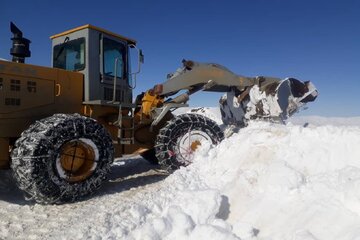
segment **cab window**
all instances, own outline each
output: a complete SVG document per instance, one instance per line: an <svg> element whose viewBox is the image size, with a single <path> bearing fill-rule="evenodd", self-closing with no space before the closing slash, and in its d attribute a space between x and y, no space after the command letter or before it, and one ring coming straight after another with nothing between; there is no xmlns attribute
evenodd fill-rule
<svg viewBox="0 0 360 240"><path fill-rule="evenodd" d="M125 69L126 53L126 49L124 45L120 42L115 41L107 38L103 38L103 73L107 76L115 77L115 73L114 75L115 67L115 62L117 58L117 70L116 76L120 78L124 78Z"/></svg>
<svg viewBox="0 0 360 240"><path fill-rule="evenodd" d="M85 38L80 38L73 40L69 41L65 41L64 43L57 45L54 48L53 61L53 67L58 68L59 68L71 71L80 71L84 69L85 67Z"/></svg>

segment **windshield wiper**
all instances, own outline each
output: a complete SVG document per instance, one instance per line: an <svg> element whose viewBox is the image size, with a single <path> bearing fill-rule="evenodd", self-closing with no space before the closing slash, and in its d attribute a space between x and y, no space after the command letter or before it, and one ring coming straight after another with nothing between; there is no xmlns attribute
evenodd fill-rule
<svg viewBox="0 0 360 240"><path fill-rule="evenodd" d="M69 37L67 37L63 40L65 41L63 42L61 47L58 53L54 59L56 61L62 53L64 50L66 45L64 44L69 41Z"/></svg>

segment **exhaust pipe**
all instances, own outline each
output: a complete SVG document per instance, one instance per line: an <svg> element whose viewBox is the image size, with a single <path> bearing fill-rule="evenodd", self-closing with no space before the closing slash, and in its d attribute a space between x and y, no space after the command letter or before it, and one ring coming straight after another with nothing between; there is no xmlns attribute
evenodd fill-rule
<svg viewBox="0 0 360 240"><path fill-rule="evenodd" d="M31 55L29 48L31 41L23 37L22 31L20 31L16 25L12 22L10 22L10 29L14 36L11 38L12 42L12 48L10 49L10 53L13 57L11 61L19 63L24 63L26 57L30 57Z"/></svg>

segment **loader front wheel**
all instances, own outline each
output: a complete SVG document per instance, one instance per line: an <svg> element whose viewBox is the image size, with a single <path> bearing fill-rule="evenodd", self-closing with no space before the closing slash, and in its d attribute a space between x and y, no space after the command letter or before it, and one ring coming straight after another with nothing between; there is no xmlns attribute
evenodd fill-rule
<svg viewBox="0 0 360 240"><path fill-rule="evenodd" d="M172 120L164 127L160 131L157 137L155 146L156 156L159 161L159 163L165 170L172 171L177 169L182 166L186 166L192 163L194 159L194 154L199 147L205 143L215 145L221 142L224 137L223 133L218 125L212 120L200 114L182 114Z"/></svg>
<svg viewBox="0 0 360 240"><path fill-rule="evenodd" d="M113 160L113 147L111 137L105 128L94 120L77 114L57 114L36 122L27 129L15 143L15 147L12 153L12 167L15 178L20 188L26 192L32 199L39 203L46 204L69 202L78 200L96 191L105 179L110 170L110 166Z"/></svg>

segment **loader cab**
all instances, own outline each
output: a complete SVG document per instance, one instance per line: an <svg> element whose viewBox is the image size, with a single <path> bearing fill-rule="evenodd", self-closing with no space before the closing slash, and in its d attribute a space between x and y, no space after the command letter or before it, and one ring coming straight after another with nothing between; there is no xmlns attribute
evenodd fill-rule
<svg viewBox="0 0 360 240"><path fill-rule="evenodd" d="M132 103L132 89L134 86L133 79L134 75L131 71L130 67L131 63L130 57L131 47L136 49L136 41L91 25L86 25L52 36L52 67L57 68L84 73L84 90L83 97L84 103L91 104L103 104L110 101L124 103ZM138 59L142 58L141 51L138 51ZM114 85L116 89L114 92Z"/></svg>

